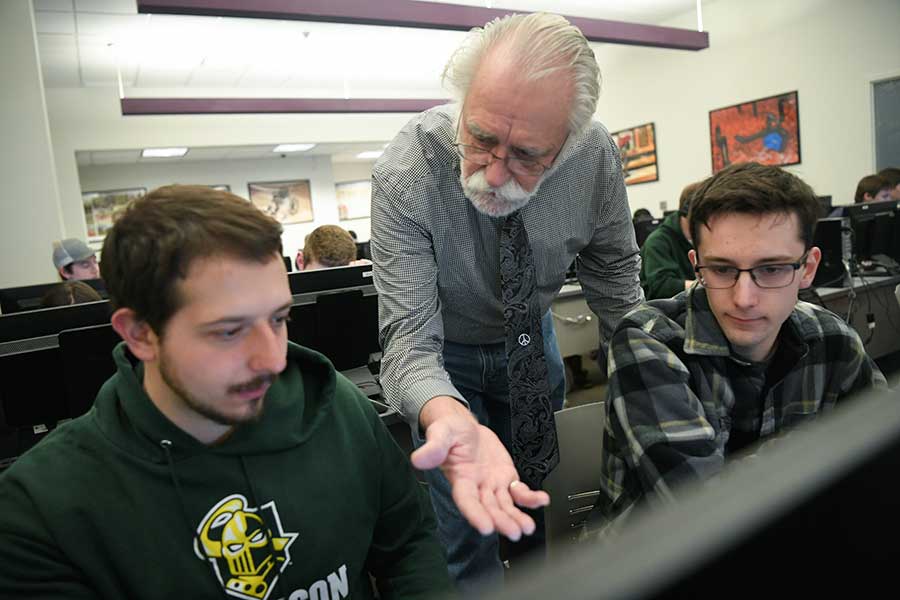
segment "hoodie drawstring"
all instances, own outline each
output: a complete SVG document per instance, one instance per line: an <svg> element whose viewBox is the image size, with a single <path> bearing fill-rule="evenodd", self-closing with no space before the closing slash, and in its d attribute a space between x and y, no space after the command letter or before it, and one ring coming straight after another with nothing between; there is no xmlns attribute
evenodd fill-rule
<svg viewBox="0 0 900 600"><path fill-rule="evenodd" d="M173 483L179 503L184 521L190 533L191 539L194 540L194 529L188 516L188 512L179 479L178 479L171 451L173 443L167 439L162 439L159 443L165 453L171 479ZM216 588L225 592L221 583L212 569L207 569L213 578ZM226 592L226 597L229 597Z"/></svg>
<svg viewBox="0 0 900 600"><path fill-rule="evenodd" d="M258 500L256 492L252 480L249 475L249 471L244 457L242 454L239 459L244 477L250 494L250 499L252 503L257 509L257 513L266 528L269 535L267 536L269 552L274 565L277 569L276 554L273 542L274 529L271 526ZM287 598L283 585L280 568L277 576L277 587L280 598Z"/></svg>

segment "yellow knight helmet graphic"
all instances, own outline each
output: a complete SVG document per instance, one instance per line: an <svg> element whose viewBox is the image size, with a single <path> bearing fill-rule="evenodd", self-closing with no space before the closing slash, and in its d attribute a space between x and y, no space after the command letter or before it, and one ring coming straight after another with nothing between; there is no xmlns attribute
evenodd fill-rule
<svg viewBox="0 0 900 600"><path fill-rule="evenodd" d="M290 562L289 548L298 534L284 532L274 502L270 502L258 508L250 508L245 497L237 493L220 500L205 516L198 527L194 545L198 557L211 563L216 575L228 595L248 600L265 600L269 595L277 578ZM274 532L267 527L267 521L262 517L261 512L266 512L269 517L268 525L278 529Z"/></svg>

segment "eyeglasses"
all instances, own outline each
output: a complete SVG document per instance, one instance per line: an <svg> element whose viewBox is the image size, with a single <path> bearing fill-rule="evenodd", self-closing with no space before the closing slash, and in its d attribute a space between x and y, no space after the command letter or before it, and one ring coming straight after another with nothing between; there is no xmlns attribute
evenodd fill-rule
<svg viewBox="0 0 900 600"><path fill-rule="evenodd" d="M543 164L536 159L530 158L522 158L509 155L503 159L489 150L481 147L459 143L454 143L458 155L462 158L474 164L481 166L487 166L494 160L503 161L509 171L515 174L527 176L537 176L542 174L549 167Z"/></svg>
<svg viewBox="0 0 900 600"><path fill-rule="evenodd" d="M740 269L734 266L720 265L711 266L697 265L694 269L704 287L711 289L725 289L734 287L742 272L748 272L752 280L758 287L766 289L784 288L792 284L798 269L805 265L808 253L805 253L797 262L760 265L749 269Z"/></svg>

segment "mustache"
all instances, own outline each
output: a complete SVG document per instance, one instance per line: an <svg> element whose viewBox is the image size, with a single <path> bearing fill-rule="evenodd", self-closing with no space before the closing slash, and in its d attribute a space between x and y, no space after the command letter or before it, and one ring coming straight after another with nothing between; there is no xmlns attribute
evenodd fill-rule
<svg viewBox="0 0 900 600"><path fill-rule="evenodd" d="M265 385L269 385L274 382L276 375L274 374L268 374L259 376L248 382L233 385L228 388L228 393L238 393L255 390Z"/></svg>

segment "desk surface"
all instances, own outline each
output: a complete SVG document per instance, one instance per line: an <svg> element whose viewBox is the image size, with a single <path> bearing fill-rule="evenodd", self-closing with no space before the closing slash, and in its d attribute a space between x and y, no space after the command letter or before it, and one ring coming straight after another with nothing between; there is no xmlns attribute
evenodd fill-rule
<svg viewBox="0 0 900 600"><path fill-rule="evenodd" d="M872 289L887 286L896 286L900 281L900 275L870 275L868 276L852 278L852 288L855 292L861 289ZM846 287L836 288L830 287L820 287L814 289L824 301L849 294L850 287Z"/></svg>

